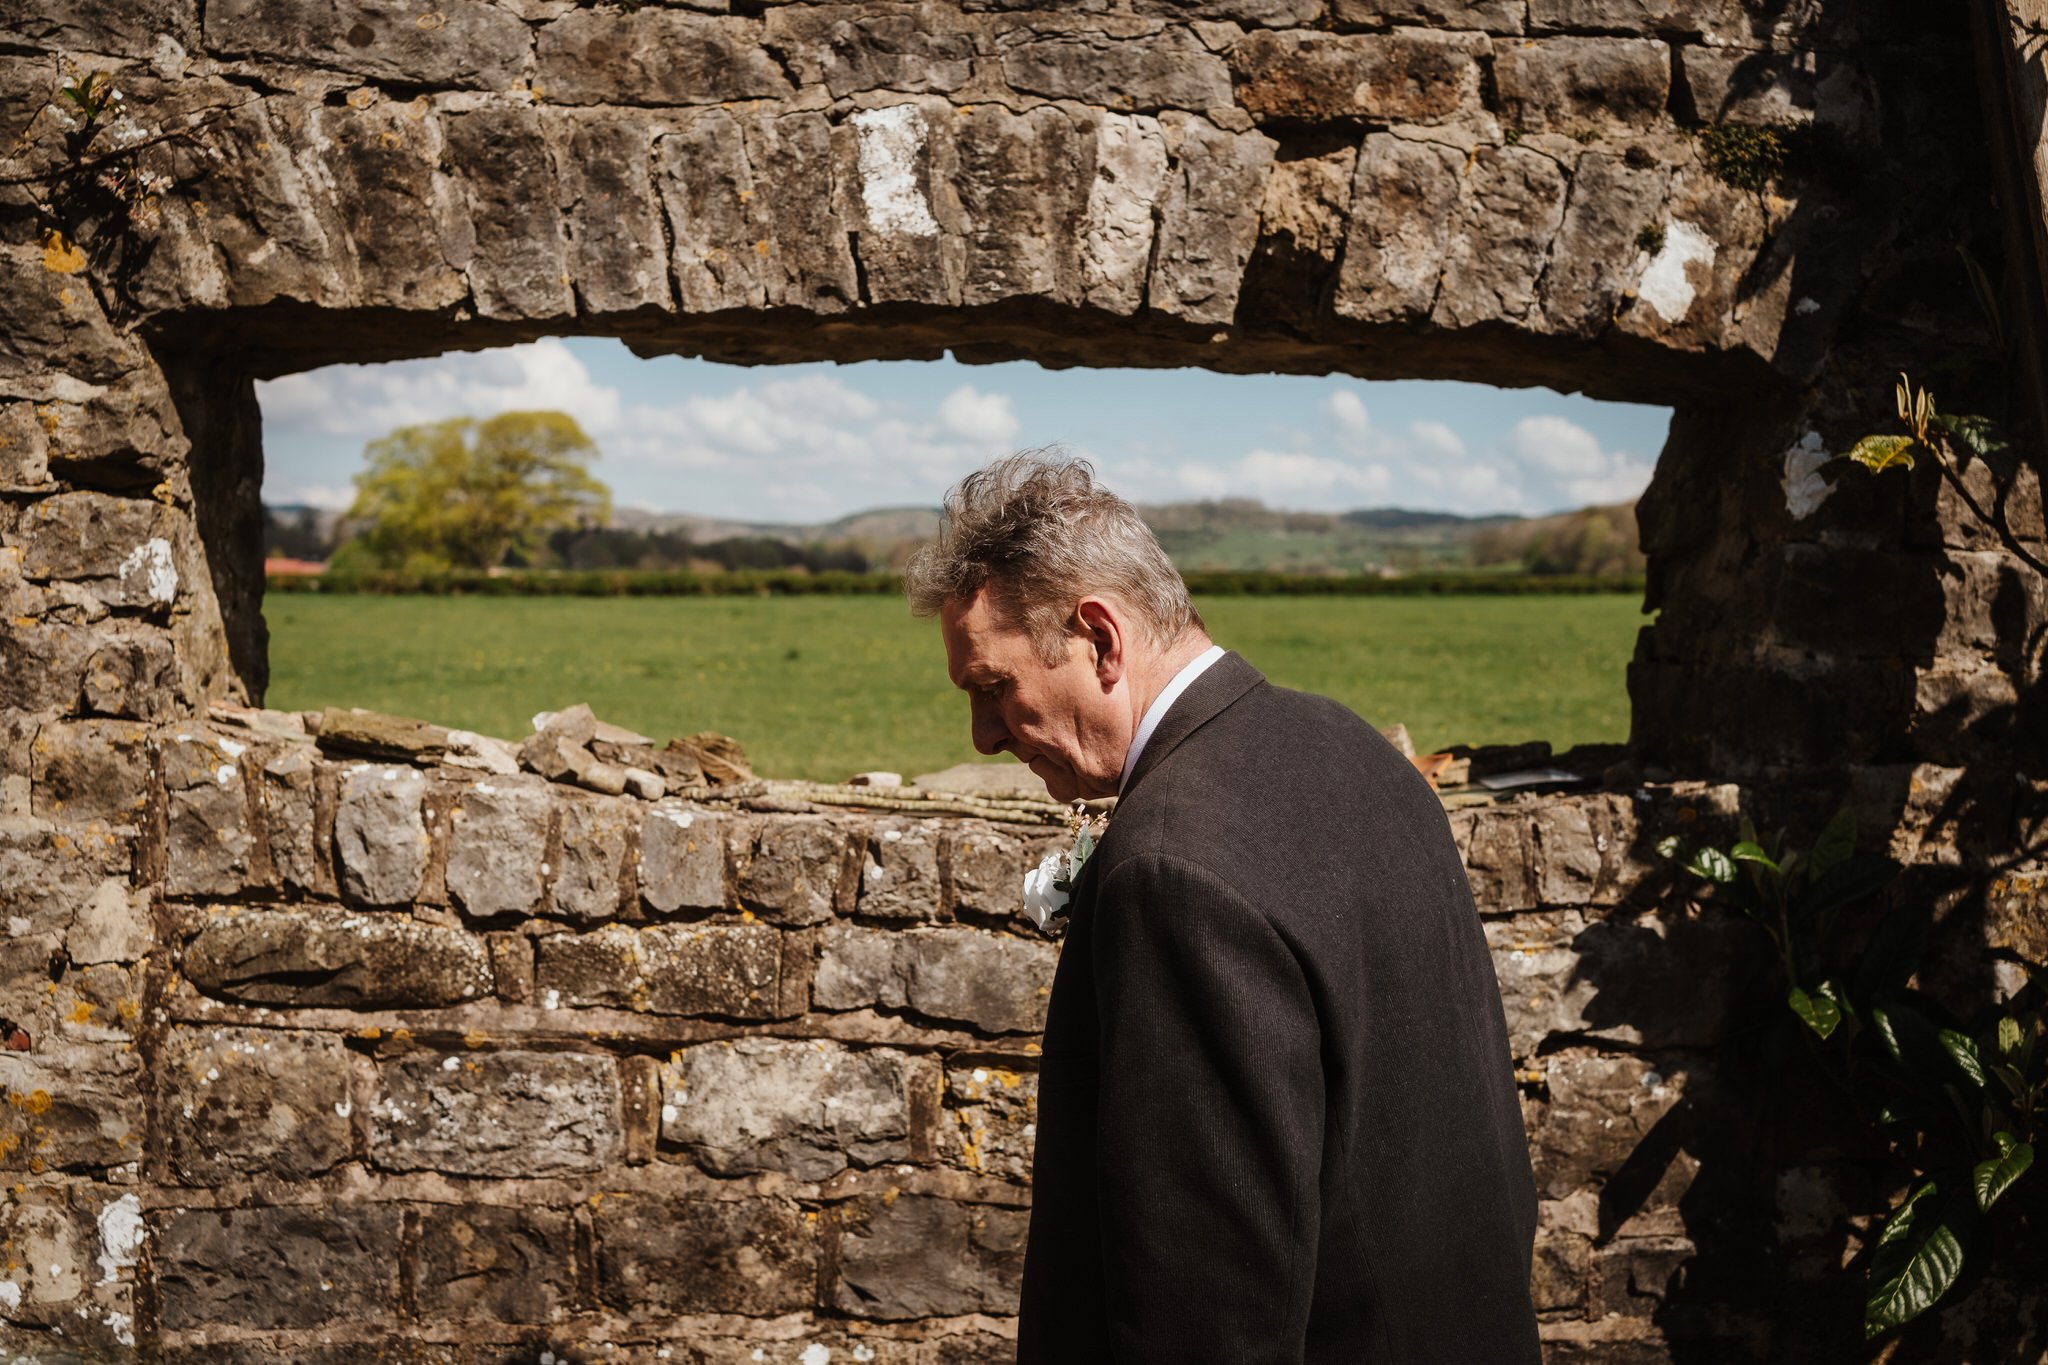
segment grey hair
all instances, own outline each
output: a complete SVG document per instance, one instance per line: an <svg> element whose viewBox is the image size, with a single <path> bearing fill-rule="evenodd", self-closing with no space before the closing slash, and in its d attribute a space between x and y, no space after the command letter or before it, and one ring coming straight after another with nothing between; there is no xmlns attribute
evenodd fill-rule
<svg viewBox="0 0 2048 1365"><path fill-rule="evenodd" d="M1156 647L1167 647L1203 624L1181 577L1135 508L1099 483L1089 462L1051 450L1030 450L1004 457L963 479L948 493L938 536L914 555L906 568L906 591L914 616L933 617L947 601L965 601L987 586L999 618L1026 631L1047 665L1058 662L1080 598L1094 593L1111 597L1132 613Z"/></svg>

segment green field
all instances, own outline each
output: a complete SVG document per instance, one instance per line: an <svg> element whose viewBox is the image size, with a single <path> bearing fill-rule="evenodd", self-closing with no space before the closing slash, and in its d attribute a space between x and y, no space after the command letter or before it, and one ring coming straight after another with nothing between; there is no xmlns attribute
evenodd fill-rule
<svg viewBox="0 0 2048 1365"><path fill-rule="evenodd" d="M532 713L587 701L601 717L660 738L710 729L741 739L763 775L837 781L856 771L885 767L909 775L971 759L965 701L948 686L936 623L912 620L900 599L867 597L566 599L275 595L266 602L272 674L266 705L290 710L352 704L515 739L529 733ZM1214 598L1200 603L1218 642L1241 651L1276 682L1337 697L1376 725L1406 722L1419 748L1546 738L1556 746L1625 739L1629 719L1623 672L1642 618L1639 601L1621 594L1570 597Z"/></svg>

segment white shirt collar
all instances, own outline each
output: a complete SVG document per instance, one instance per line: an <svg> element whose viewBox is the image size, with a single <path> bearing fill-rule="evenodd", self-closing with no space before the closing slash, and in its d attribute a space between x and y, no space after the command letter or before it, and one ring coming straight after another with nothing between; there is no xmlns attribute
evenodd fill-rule
<svg viewBox="0 0 2048 1365"><path fill-rule="evenodd" d="M1172 705L1191 683L1225 654L1221 646L1213 645L1181 669L1147 708L1125 758L1119 784L1119 793L1128 782L1149 740Z"/></svg>

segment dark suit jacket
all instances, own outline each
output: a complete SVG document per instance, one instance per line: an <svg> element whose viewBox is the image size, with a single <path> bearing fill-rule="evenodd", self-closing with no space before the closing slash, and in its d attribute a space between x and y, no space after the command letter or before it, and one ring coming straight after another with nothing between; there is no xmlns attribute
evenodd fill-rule
<svg viewBox="0 0 2048 1365"><path fill-rule="evenodd" d="M1156 729L1076 887L1044 1035L1032 1209L1022 1295L1018 1359L1025 1365L1105 1361L1533 1364L1540 1356L1529 1288L1535 1196L1496 978L1446 818L1422 777L1380 735L1335 701L1276 688L1233 652L1190 684Z"/></svg>

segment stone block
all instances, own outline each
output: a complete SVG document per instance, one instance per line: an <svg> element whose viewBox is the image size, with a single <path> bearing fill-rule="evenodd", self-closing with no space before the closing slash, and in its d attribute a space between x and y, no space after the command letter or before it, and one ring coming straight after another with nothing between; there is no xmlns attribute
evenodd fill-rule
<svg viewBox="0 0 2048 1365"><path fill-rule="evenodd" d="M1156 234L1155 211L1163 201L1169 168L1164 135L1156 118L1105 114L1094 119L1094 166L1080 238L1081 293L1087 304L1124 317L1136 312L1143 301L1145 279Z"/></svg>
<svg viewBox="0 0 2048 1365"><path fill-rule="evenodd" d="M1546 1230L1538 1234L1533 1249L1531 1284L1532 1300L1539 1313L1582 1308L1586 1302L1591 1265L1592 1242L1584 1236L1566 1231Z"/></svg>
<svg viewBox="0 0 2048 1365"><path fill-rule="evenodd" d="M21 572L30 579L97 583L110 606L168 606L176 596L180 579L172 559L168 510L153 500L82 491L54 495L29 504L15 533L25 548Z"/></svg>
<svg viewBox="0 0 2048 1365"><path fill-rule="evenodd" d="M139 1196L102 1185L16 1182L0 1202L0 1330L0 1357L12 1361L120 1361L133 1359L135 1267L143 1234Z"/></svg>
<svg viewBox="0 0 2048 1365"><path fill-rule="evenodd" d="M451 817L445 881L454 903L467 915L483 919L504 915L530 915L538 907L542 893L549 821L549 791L546 783L497 778L473 784L464 790Z"/></svg>
<svg viewBox="0 0 2048 1365"><path fill-rule="evenodd" d="M284 1029L178 1027L170 1031L159 1055L157 1075L169 1157L179 1179L187 1184L216 1185L259 1176L297 1182L318 1175L351 1157L351 1059L339 1035Z"/></svg>
<svg viewBox="0 0 2048 1365"><path fill-rule="evenodd" d="M226 0L204 7L206 46L213 55L309 64L409 86L504 90L531 66L531 37L515 12L481 0L445 0L429 13L386 0L318 0L306 5L293 0Z"/></svg>
<svg viewBox="0 0 2048 1365"><path fill-rule="evenodd" d="M71 711L79 706L92 656L104 645L105 627L78 625L26 616L9 621L7 630L0 631L0 706L22 712Z"/></svg>
<svg viewBox="0 0 2048 1365"><path fill-rule="evenodd" d="M1440 324L1457 327L1524 318L1535 304L1537 284L1562 220L1566 186L1565 176L1553 159L1527 148L1482 146L1477 149L1463 180L1457 214L1448 237L1442 277L1432 315Z"/></svg>
<svg viewBox="0 0 2048 1365"><path fill-rule="evenodd" d="M419 894L431 849L422 809L427 781L417 769L395 766L361 766L345 772L335 823L334 848L339 881L344 897L359 904L381 907L409 905Z"/></svg>
<svg viewBox="0 0 2048 1365"><path fill-rule="evenodd" d="M319 827L318 761L306 747L293 747L271 756L263 763L258 791L272 870L283 889L298 894L333 895L333 879L322 854Z"/></svg>
<svg viewBox="0 0 2048 1365"><path fill-rule="evenodd" d="M203 733L180 731L161 738L161 767L167 802L164 892L172 897L235 896L256 879L260 840L249 819L249 796L245 776L238 760L246 745Z"/></svg>
<svg viewBox="0 0 2048 1365"><path fill-rule="evenodd" d="M189 690L181 678L180 667L172 642L162 631L138 625L111 624L101 629L103 642L89 657L80 690L85 710L93 714L144 721L161 721L177 713Z"/></svg>
<svg viewBox="0 0 2048 1365"><path fill-rule="evenodd" d="M1404 30L1398 33L1361 35L1258 31L1240 42L1229 53L1239 104L1261 122L1325 122L1366 118L1378 122L1431 123L1480 107L1481 62L1489 53L1488 39L1478 34Z"/></svg>
<svg viewBox="0 0 2048 1365"><path fill-rule="evenodd" d="M559 194L538 112L531 107L489 108L448 116L445 123L448 154L469 213L476 248L465 266L477 312L484 317L545 318L574 314L567 243L558 202Z"/></svg>
<svg viewBox="0 0 2048 1365"><path fill-rule="evenodd" d="M128 841L105 827L59 828L40 821L0 820L0 925L15 939L33 936L55 939L68 934L87 906L109 891L127 894L130 852Z"/></svg>
<svg viewBox="0 0 2048 1365"><path fill-rule="evenodd" d="M856 846L844 828L820 817L789 816L765 818L744 828L735 862L735 886L739 904L773 923L795 926L817 924L832 918L840 897L841 884L852 875Z"/></svg>
<svg viewBox="0 0 2048 1365"><path fill-rule="evenodd" d="M421 1213L416 1294L420 1313L426 1318L454 1322L546 1323L560 1319L573 1309L575 1300L575 1227L568 1211L538 1207L504 1207L473 1204L428 1207Z"/></svg>
<svg viewBox="0 0 2048 1365"><path fill-rule="evenodd" d="M1606 1179L1622 1166L1653 1126L1681 1100L1691 1086L1692 1076L1681 1071L1667 1076L1653 1059L1632 1055L1608 1055L1570 1049L1547 1057L1543 1063L1549 1098L1533 1104L1528 1127L1537 1188L1542 1198L1561 1199Z"/></svg>
<svg viewBox="0 0 2048 1365"><path fill-rule="evenodd" d="M64 951L74 966L139 962L153 942L146 889L111 879L100 882L80 904L65 931Z"/></svg>
<svg viewBox="0 0 2048 1365"><path fill-rule="evenodd" d="M1489 920L1486 924L1515 1057L1536 1058L1548 1039L1579 1035L1636 1047L1706 1047L1726 1035L1739 981L1754 966L1749 927L1732 914L1711 910L1704 913L1621 915L1590 921L1575 912Z"/></svg>
<svg viewBox="0 0 2048 1365"><path fill-rule="evenodd" d="M892 1198L867 1196L840 1206L841 1248L833 1306L856 1317L895 1320L979 1313L1007 1314L1016 1312L1028 1213L1021 1210L963 1204L931 1197L910 1195Z"/></svg>
<svg viewBox="0 0 2048 1365"><path fill-rule="evenodd" d="M781 968L781 934L765 925L660 925L643 928L610 926L591 933L554 935L539 939L536 987L545 1006L607 1006L649 1013L763 1019L779 1016L777 991Z"/></svg>
<svg viewBox="0 0 2048 1365"><path fill-rule="evenodd" d="M1082 189L1070 170L1084 149L1073 120L1060 110L1045 106L1017 116L994 104L978 106L956 119L953 187L965 219L962 301L972 306L1020 296L1067 301L1079 286L1074 227L1083 210Z"/></svg>
<svg viewBox="0 0 2048 1365"><path fill-rule="evenodd" d="M1411 320L1426 316L1436 297L1460 186L1462 157L1453 149L1374 133L1364 138L1356 166L1350 218L1334 307L1339 316L1369 322Z"/></svg>
<svg viewBox="0 0 2048 1365"><path fill-rule="evenodd" d="M556 169L561 178L571 277L585 308L594 313L621 312L644 307L672 309L673 297L665 261L667 246L660 201L653 184L653 142L659 130L639 115L609 111L544 111L543 124L554 148Z"/></svg>
<svg viewBox="0 0 2048 1365"><path fill-rule="evenodd" d="M1086 31L1033 37L1004 47L1001 57L1002 78L1015 90L1048 98L1072 100L1121 112L1155 112L1169 109L1196 112L1229 107L1233 100L1229 67L1184 27L1167 27L1155 33L1129 37Z"/></svg>
<svg viewBox="0 0 2048 1365"><path fill-rule="evenodd" d="M964 255L958 234L965 228L959 201L949 188L957 174L954 109L942 100L928 98L859 111L846 120L835 135L835 157L845 230L855 234L869 301L957 305L962 298Z"/></svg>
<svg viewBox="0 0 2048 1365"><path fill-rule="evenodd" d="M616 917L623 903L627 858L632 834L643 818L637 802L567 795L559 802L560 846L551 899L551 912L576 922L588 923Z"/></svg>
<svg viewBox="0 0 2048 1365"><path fill-rule="evenodd" d="M1057 841L1031 840L983 826L947 833L945 847L956 912L1002 918L1022 913L1022 884L1025 874L1036 866L1046 847Z"/></svg>
<svg viewBox="0 0 2048 1365"><path fill-rule="evenodd" d="M793 1204L775 1198L696 1199L613 1194L597 1206L594 1214L600 1299L608 1308L641 1316L720 1312L765 1316L808 1309L816 1298L818 1248L813 1223Z"/></svg>
<svg viewBox="0 0 2048 1365"><path fill-rule="evenodd" d="M975 43L972 33L948 30L946 9L938 5L891 7L854 4L780 6L767 11L767 44L782 53L802 86L823 85L835 100L867 90L943 94L960 88L972 77Z"/></svg>
<svg viewBox="0 0 2048 1365"><path fill-rule="evenodd" d="M619 14L574 9L538 30L536 81L550 102L562 105L688 106L785 97L793 92L788 78L763 43L763 25L748 19L693 15L675 10L652 7Z"/></svg>
<svg viewBox="0 0 2048 1365"><path fill-rule="evenodd" d="M58 1170L102 1170L135 1161L142 1155L146 1111L137 1055L125 1045L74 1045L54 1050L44 1038L36 1055L0 1050L0 1169L34 1174Z"/></svg>
<svg viewBox="0 0 2048 1365"><path fill-rule="evenodd" d="M622 1145L619 1083L611 1057L600 1054L496 1051L443 1054L419 1052L379 1067L379 1093L370 1113L371 1158L376 1165L389 1170L438 1170L454 1175L539 1177L599 1171L618 1157Z"/></svg>
<svg viewBox="0 0 2048 1365"><path fill-rule="evenodd" d="M1591 1252L1589 1316L1608 1320L1653 1317L1663 1306L1665 1298L1678 1286L1685 1264L1697 1254L1694 1245L1683 1236L1624 1237Z"/></svg>
<svg viewBox="0 0 2048 1365"><path fill-rule="evenodd" d="M724 817L672 805L658 805L649 810L641 827L639 877L641 899L648 909L663 913L693 910L713 911L726 906L724 831Z"/></svg>
<svg viewBox="0 0 2048 1365"><path fill-rule="evenodd" d="M48 436L33 404L26 402L0 403L0 489L11 491L48 487L50 483L48 467Z"/></svg>
<svg viewBox="0 0 2048 1365"><path fill-rule="evenodd" d="M320 164L323 195L312 224L292 224L313 234L305 247L312 259L325 263L332 248L318 233L343 233L353 242L352 276L339 280L341 299L362 305L418 309L451 307L468 296L469 285L459 266L471 245L468 223L452 214L447 185L439 171L442 142L434 122L413 105L374 99L361 107L349 102L308 111L304 128L279 130L298 144L320 146L327 151ZM302 167L275 168L292 199L305 195ZM331 266L295 273L278 282L282 290L303 290L306 274L327 275Z"/></svg>
<svg viewBox="0 0 2048 1365"><path fill-rule="evenodd" d="M950 1067L946 1073L947 1103L939 1128L938 1150L943 1159L977 1173L1019 1183L1029 1183L1034 1152L1038 1073L987 1065Z"/></svg>
<svg viewBox="0 0 2048 1365"><path fill-rule="evenodd" d="M1174 165L1158 213L1157 245L1150 273L1148 304L1154 310L1191 323L1228 323L1234 319L1245 270L1257 237L1257 211L1276 145L1262 134L1230 134L1202 120L1173 114L1160 120Z"/></svg>
<svg viewBox="0 0 2048 1365"><path fill-rule="evenodd" d="M1623 156L1590 151L1579 157L1574 168L1572 189L1543 285L1543 309L1550 331L1591 338L1605 329L1624 300L1622 291L1631 276L1616 268L1617 262L1634 259L1642 250L1637 241L1645 229L1660 225L1670 174L1661 167L1632 167Z"/></svg>
<svg viewBox="0 0 2048 1365"><path fill-rule="evenodd" d="M929 821L895 821L879 823L871 830L862 861L856 914L862 918L904 922L931 922L941 917L941 890L939 872L940 831Z"/></svg>
<svg viewBox="0 0 2048 1365"><path fill-rule="evenodd" d="M1526 6L1516 0L1330 0L1330 19L1336 28L1382 28L1394 25L1477 30L1497 34L1517 34L1523 30Z"/></svg>
<svg viewBox="0 0 2048 1365"><path fill-rule="evenodd" d="M481 939L455 929L417 922L402 916L318 910L251 910L214 910L179 955L180 972L195 986L206 993L249 1004L355 1008L436 1008L485 997L493 987L488 955Z"/></svg>
<svg viewBox="0 0 2048 1365"><path fill-rule="evenodd" d="M160 1289L161 1325L172 1331L203 1328L312 1329L328 1325L389 1320L399 1309L401 1211L392 1205L324 1203L308 1206L165 1210L154 1215L153 1265Z"/></svg>
<svg viewBox="0 0 2048 1365"><path fill-rule="evenodd" d="M903 1009L936 1020L969 1024L988 1032L1037 1032L1042 1026L1057 952L1051 945L960 926L898 931L837 924L823 930L821 953L813 990L814 1004L827 1011L866 1008Z"/></svg>
<svg viewBox="0 0 2048 1365"><path fill-rule="evenodd" d="M1494 77L1499 94L1499 119L1505 127L1575 136L1591 133L1637 134L1665 123L1673 65L1669 45L1653 39L1554 37L1494 43Z"/></svg>
<svg viewBox="0 0 2048 1365"><path fill-rule="evenodd" d="M919 1136L913 1131L914 1091L936 1100L937 1078L934 1066L885 1048L858 1052L824 1040L788 1041L748 1039L683 1047L661 1071L661 1138L717 1176L732 1176L761 1171L782 1171L802 1181L823 1181L854 1162L864 1166L908 1159Z"/></svg>
<svg viewBox="0 0 2048 1365"><path fill-rule="evenodd" d="M31 808L36 815L69 823L99 820L117 826L137 823L148 805L148 730L139 724L117 721L50 722L39 729L31 746Z"/></svg>

